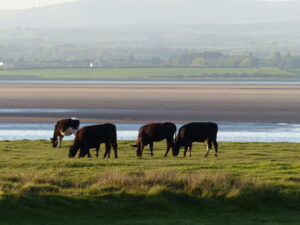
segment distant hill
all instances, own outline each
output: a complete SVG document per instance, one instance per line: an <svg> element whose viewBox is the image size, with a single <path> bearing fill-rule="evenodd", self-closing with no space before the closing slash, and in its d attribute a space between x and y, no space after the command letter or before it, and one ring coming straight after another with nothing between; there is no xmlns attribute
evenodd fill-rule
<svg viewBox="0 0 300 225"><path fill-rule="evenodd" d="M246 23L257 23L269 21L279 21L300 20L300 1L294 1L282 3L274 3L251 0L212 0L208 1L196 0L176 1L178 0L152 0L143 1L133 0L81 0L81 1L39 8L14 11L0 11L0 27L41 27L46 28L50 27L54 28L71 27L104 27L134 25L141 26L145 25L198 24Z"/></svg>

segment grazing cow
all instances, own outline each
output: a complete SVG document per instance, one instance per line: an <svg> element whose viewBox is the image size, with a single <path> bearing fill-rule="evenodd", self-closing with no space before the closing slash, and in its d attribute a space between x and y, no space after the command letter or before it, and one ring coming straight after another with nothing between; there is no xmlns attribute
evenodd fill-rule
<svg viewBox="0 0 300 225"><path fill-rule="evenodd" d="M74 158L80 148L79 158L88 155L88 157L92 157L89 151L92 148L96 148L96 157L98 157L100 146L101 143L105 143L106 147L106 151L105 152L104 157L110 157L111 145L114 150L115 158L118 158L117 151L117 137L116 126L113 124L107 123L105 124L95 125L83 127L84 128L79 129L73 142L73 144L70 148L69 153L69 158Z"/></svg>
<svg viewBox="0 0 300 225"><path fill-rule="evenodd" d="M55 147L60 148L61 146L62 138L63 140L64 136L69 136L76 133L79 127L80 123L80 121L76 118L71 118L69 119L63 119L56 122L54 130L53 138L50 139L52 143L52 145L55 149Z"/></svg>
<svg viewBox="0 0 300 225"><path fill-rule="evenodd" d="M139 130L138 138L137 140L137 144L131 146L136 148L136 152L137 156L142 157L143 150L145 146L149 144L150 146L151 156L153 156L153 142L158 142L163 140L166 139L167 145L167 147L166 152L164 156L167 157L168 151L172 148L174 144L173 140L176 132L176 125L172 123L168 122L164 123L153 123L142 126Z"/></svg>
<svg viewBox="0 0 300 225"><path fill-rule="evenodd" d="M184 148L184 158L186 155L186 153L189 147L190 154L188 155L191 156L192 147L192 143L195 142L203 142L207 141L207 150L205 156L206 157L207 157L213 145L215 150L215 157L219 156L218 155L218 146L217 139L218 125L214 123L210 122L206 122L208 123L190 123L185 125L180 128L176 137L175 142L173 149L173 156L177 156L181 147L183 146Z"/></svg>

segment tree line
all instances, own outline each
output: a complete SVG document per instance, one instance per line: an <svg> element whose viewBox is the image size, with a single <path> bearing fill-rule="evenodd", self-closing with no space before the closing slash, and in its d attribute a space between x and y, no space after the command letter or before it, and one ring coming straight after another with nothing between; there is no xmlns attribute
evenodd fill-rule
<svg viewBox="0 0 300 225"><path fill-rule="evenodd" d="M220 52L203 52L201 53L187 54L171 57L168 63L169 66L174 66L209 67L225 67L242 68L265 67L275 67L283 69L289 69L300 68L300 56L294 56L289 53L283 55L278 52L273 54L268 57L264 58L260 58L255 56L251 53L243 55L225 55Z"/></svg>
<svg viewBox="0 0 300 225"><path fill-rule="evenodd" d="M91 65L98 67L201 67L218 68L218 67L235 68L276 67L282 69L296 69L300 68L300 56L289 53L283 54L279 52L263 57L255 55L251 53L234 55L235 54L226 54L216 51L195 52L195 50L186 53L183 49L172 50L164 49L147 49L143 48L131 49L122 48L112 49L88 49L64 48L66 47L58 48L28 49L12 48L4 47L0 45L0 62L3 62L9 68L41 68L80 67L87 67Z"/></svg>

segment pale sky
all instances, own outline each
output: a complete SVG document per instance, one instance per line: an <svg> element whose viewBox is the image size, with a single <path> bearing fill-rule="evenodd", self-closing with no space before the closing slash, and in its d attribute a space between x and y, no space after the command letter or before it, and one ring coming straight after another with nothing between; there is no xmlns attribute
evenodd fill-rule
<svg viewBox="0 0 300 225"><path fill-rule="evenodd" d="M0 0L0 9L10 10L11 9L20 9L36 7L40 6L44 6L53 4L57 4L67 2L77 1L75 0Z"/></svg>
<svg viewBox="0 0 300 225"><path fill-rule="evenodd" d="M13 9L22 9L36 7L62 3L75 1L79 1L77 0L0 0L0 9L10 10ZM122 1L132 1L157 3L169 6L176 5L184 4L186 0L119 0ZM296 1L300 1L300 0L252 0L255 1L276 2L285 2ZM104 0L98 0L101 1L106 1ZM206 1L210 1L208 0L203 0ZM219 1L223 1L225 0L221 0Z"/></svg>

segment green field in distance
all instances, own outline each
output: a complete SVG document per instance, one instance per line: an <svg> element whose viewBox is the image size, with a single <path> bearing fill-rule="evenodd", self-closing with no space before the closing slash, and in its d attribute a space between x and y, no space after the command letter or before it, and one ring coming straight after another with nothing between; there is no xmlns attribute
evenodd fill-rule
<svg viewBox="0 0 300 225"><path fill-rule="evenodd" d="M205 80L291 80L300 79L299 71L295 70L291 72L272 67L260 68L196 68L183 67L179 68L87 68L45 69L23 70L0 70L0 79L78 79L117 80L139 80L143 81L148 80L180 80L184 81Z"/></svg>

